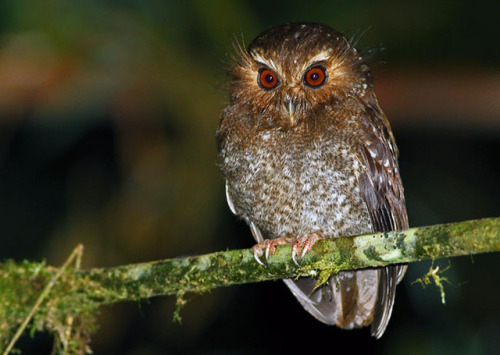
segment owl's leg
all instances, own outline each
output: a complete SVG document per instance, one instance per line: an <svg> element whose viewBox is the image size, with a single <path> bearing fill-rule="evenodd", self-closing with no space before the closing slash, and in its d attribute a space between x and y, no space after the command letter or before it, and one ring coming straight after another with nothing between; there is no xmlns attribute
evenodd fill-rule
<svg viewBox="0 0 500 355"><path fill-rule="evenodd" d="M320 233L308 233L303 235L299 238L294 241L292 245L292 258L294 262L297 266L300 266L297 260L297 255L300 255L300 262L309 251L310 251L313 246L317 241L322 239L326 239L327 237Z"/></svg>
<svg viewBox="0 0 500 355"><path fill-rule="evenodd" d="M268 263L270 255L274 254L278 245L289 244L295 239L288 235L286 236L273 239L266 239L258 243L252 247L252 252L253 250L255 260L261 265L266 266L260 259L264 254L265 256L266 263Z"/></svg>

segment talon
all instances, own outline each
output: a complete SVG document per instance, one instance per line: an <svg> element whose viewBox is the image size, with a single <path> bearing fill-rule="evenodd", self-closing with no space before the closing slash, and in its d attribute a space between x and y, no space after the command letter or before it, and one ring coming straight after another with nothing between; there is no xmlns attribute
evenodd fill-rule
<svg viewBox="0 0 500 355"><path fill-rule="evenodd" d="M292 259L294 263L298 266L300 266L299 262L297 261L296 257L298 253L299 251L300 253L300 245L299 245L295 243L292 246ZM302 256L301 259L303 258Z"/></svg>
<svg viewBox="0 0 500 355"><path fill-rule="evenodd" d="M297 254L302 250L300 254L300 263L305 256L311 249L318 240L325 238L325 237L318 233L312 233L310 234L304 234L293 243L292 250L292 258L294 262L297 266L300 266L296 259Z"/></svg>
<svg viewBox="0 0 500 355"><path fill-rule="evenodd" d="M266 266L269 264L269 257L274 254L276 250L276 246L289 243L290 241L290 237L286 236L282 237L273 239L267 239L253 246L252 250L253 250L255 260L261 265ZM263 263L259 258L263 255L265 256L265 260L267 264Z"/></svg>
<svg viewBox="0 0 500 355"><path fill-rule="evenodd" d="M259 258L255 252L254 254L254 258L260 265L265 266L267 265L263 263Z"/></svg>
<svg viewBox="0 0 500 355"><path fill-rule="evenodd" d="M263 254L262 249L262 244L260 243L253 246L252 249L254 256L254 258L260 265L265 266L267 265L261 261L260 258L262 255Z"/></svg>
<svg viewBox="0 0 500 355"><path fill-rule="evenodd" d="M269 264L269 256L273 254L275 250L275 249L272 245L272 244L268 242L266 246L265 259L266 257L266 263Z"/></svg>
<svg viewBox="0 0 500 355"><path fill-rule="evenodd" d="M301 260L303 259L306 254L310 251L312 245L306 244L303 249L301 255Z"/></svg>

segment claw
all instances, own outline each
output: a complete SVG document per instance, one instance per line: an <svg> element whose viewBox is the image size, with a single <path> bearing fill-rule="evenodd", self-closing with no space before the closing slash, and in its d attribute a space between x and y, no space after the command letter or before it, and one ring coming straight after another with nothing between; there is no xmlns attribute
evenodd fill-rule
<svg viewBox="0 0 500 355"><path fill-rule="evenodd" d="M254 252L254 258L260 265L265 266L267 265L265 264L261 261L257 255L258 254Z"/></svg>
<svg viewBox="0 0 500 355"><path fill-rule="evenodd" d="M274 254L276 250L276 246L288 243L291 241L290 237L287 236L273 239L267 239L260 242L253 246L252 250L253 250L255 260L261 265L266 266L269 264L269 257ZM263 254L265 257L266 264L260 260Z"/></svg>
<svg viewBox="0 0 500 355"><path fill-rule="evenodd" d="M313 245L316 241L316 237L315 240L311 243L306 242L306 243L302 251L301 256L301 260L303 259L306 254L310 251Z"/></svg>
<svg viewBox="0 0 500 355"><path fill-rule="evenodd" d="M296 244L298 243L293 243L292 248L292 259L294 263L298 266L300 266L299 262L297 261L296 257L298 253L299 251L300 253L300 245ZM301 259L303 258L302 256Z"/></svg>
<svg viewBox="0 0 500 355"><path fill-rule="evenodd" d="M292 248L292 258L294 262L297 266L300 266L299 262L303 262L302 261L304 257L311 249L315 243L319 240L325 237L318 233L312 233L310 234L304 234L293 243ZM300 259L298 263L297 259L297 255L300 251Z"/></svg>
<svg viewBox="0 0 500 355"><path fill-rule="evenodd" d="M265 243L267 244L266 247L265 255L266 263L269 264L269 256L273 254L274 253L274 249L271 253L271 247L272 247L271 243Z"/></svg>
<svg viewBox="0 0 500 355"><path fill-rule="evenodd" d="M261 261L260 258L263 254L262 248L264 243L264 241L253 246L252 249L254 256L254 258L260 265L265 266L267 265Z"/></svg>

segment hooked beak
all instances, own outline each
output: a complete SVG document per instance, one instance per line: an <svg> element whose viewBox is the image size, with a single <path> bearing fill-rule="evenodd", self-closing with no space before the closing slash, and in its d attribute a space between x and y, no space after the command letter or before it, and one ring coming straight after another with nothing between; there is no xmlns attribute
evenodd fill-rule
<svg viewBox="0 0 500 355"><path fill-rule="evenodd" d="M295 124L296 120L295 109L296 109L294 101L290 95L288 94L286 94L284 102L284 107L288 114L289 120L292 125Z"/></svg>

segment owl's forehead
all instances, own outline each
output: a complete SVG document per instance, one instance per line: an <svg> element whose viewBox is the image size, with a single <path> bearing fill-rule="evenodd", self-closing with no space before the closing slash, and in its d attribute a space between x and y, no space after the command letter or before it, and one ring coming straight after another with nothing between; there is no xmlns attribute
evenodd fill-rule
<svg viewBox="0 0 500 355"><path fill-rule="evenodd" d="M276 64L288 65L292 64L325 61L337 57L344 56L351 51L350 45L347 39L340 33L327 26L318 24L288 24L270 28L262 33L253 40L248 49L249 54L258 62Z"/></svg>

